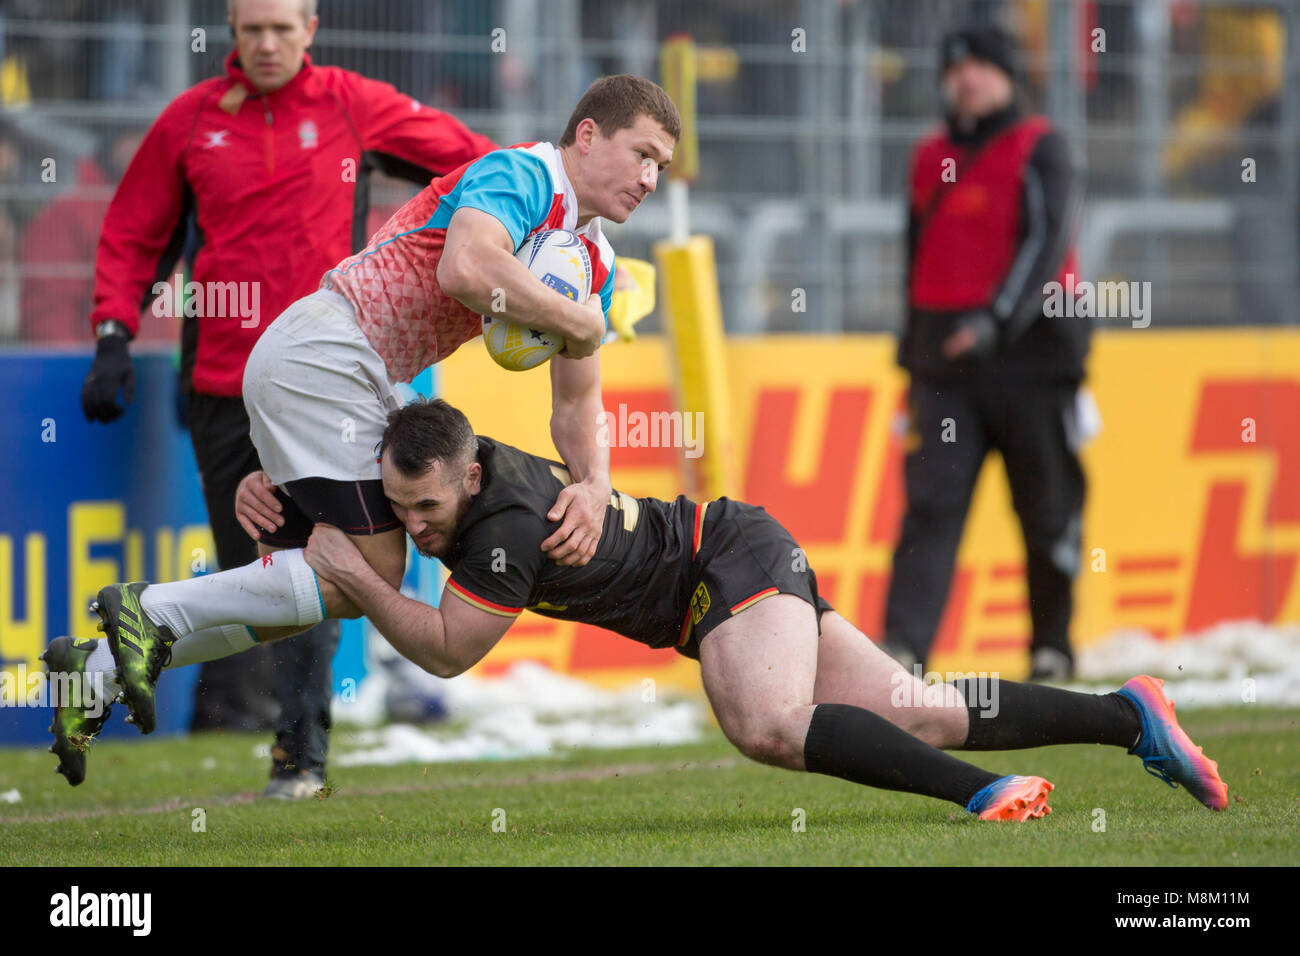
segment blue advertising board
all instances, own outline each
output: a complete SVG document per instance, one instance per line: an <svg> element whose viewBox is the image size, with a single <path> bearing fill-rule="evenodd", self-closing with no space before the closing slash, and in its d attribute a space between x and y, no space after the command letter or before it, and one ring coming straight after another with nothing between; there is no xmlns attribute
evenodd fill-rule
<svg viewBox="0 0 1300 956"><path fill-rule="evenodd" d="M88 424L80 408L80 390L91 359L89 350L36 350L24 348L0 351L0 643L0 701L0 744L45 743L51 713L35 690L44 668L39 658L49 641L61 635L96 636L97 618L86 609L100 587L116 581L181 579L218 570L190 438L176 418L174 358L170 353L139 350L135 355L138 394L124 416L112 425ZM159 685L158 733L179 733L189 728L197 666L169 671ZM366 622L347 621L334 663L336 693L346 680L354 688L366 674ZM407 583L413 592L429 598L435 585L432 563L415 561ZM102 735L139 739L138 731L124 723L120 706ZM424 395L432 392L433 378L428 371L413 384Z"/></svg>
<svg viewBox="0 0 1300 956"><path fill-rule="evenodd" d="M91 361L87 350L55 352L18 349L0 352L0 503L0 678L10 682L0 714L0 743L46 741L50 709L29 706L21 690L32 687L45 668L38 658L50 640L61 635L96 636L97 618L86 609L100 587L116 581L177 579L215 568L215 554L189 438L176 419L174 364L170 354L137 354L137 396L124 417L112 425L88 424L80 408L81 385ZM188 726L197 669L186 667L159 684L159 732L178 732ZM104 730L104 736L140 736L115 715Z"/></svg>

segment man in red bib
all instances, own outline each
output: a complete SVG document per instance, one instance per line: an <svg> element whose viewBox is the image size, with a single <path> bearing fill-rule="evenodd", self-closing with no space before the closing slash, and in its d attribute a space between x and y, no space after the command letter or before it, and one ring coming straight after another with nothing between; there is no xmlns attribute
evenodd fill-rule
<svg viewBox="0 0 1300 956"><path fill-rule="evenodd" d="M1053 318L1044 314L1044 286L1076 271L1071 241L1083 193L1064 140L1045 117L1024 115L1016 97L1010 40L994 27L974 27L951 32L942 44L943 91L948 111L945 128L923 140L913 152L910 185L906 322L898 359L911 376L905 473L908 507L895 555L885 623L886 648L907 665L924 664L946 600L956 552L977 475L988 451L996 448L1003 457L1027 549L1027 577L1033 626L1032 675L1038 678L1067 678L1073 669L1068 630L1072 607L1072 583L1079 564L1085 480L1078 458L1081 432L1076 402L1091 334L1087 318Z"/></svg>

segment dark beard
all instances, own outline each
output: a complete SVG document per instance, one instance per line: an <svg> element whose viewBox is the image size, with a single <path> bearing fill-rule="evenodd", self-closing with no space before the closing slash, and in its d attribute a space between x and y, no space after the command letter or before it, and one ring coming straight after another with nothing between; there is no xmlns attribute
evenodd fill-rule
<svg viewBox="0 0 1300 956"><path fill-rule="evenodd" d="M414 543L414 539L412 539L412 544L419 555L428 559L444 560L444 554L436 553L424 550Z"/></svg>
<svg viewBox="0 0 1300 956"><path fill-rule="evenodd" d="M447 556L455 550L459 535L459 530L466 513L472 505L474 496L468 494L458 507L455 525L456 530L443 553L428 552L420 548L412 536L411 541L418 554L425 558L435 559L445 562Z"/></svg>

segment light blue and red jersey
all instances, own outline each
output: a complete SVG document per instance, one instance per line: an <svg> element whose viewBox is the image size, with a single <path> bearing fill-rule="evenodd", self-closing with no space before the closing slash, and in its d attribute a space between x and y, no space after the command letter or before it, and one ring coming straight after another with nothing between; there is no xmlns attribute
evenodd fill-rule
<svg viewBox="0 0 1300 956"><path fill-rule="evenodd" d="M595 217L579 230L576 195L564 169L559 150L551 143L520 144L491 152L438 179L402 207L370 240L367 247L325 274L320 285L344 295L354 307L359 326L383 361L393 382L406 382L481 333L481 317L441 290L436 275L448 225L456 209L468 207L487 212L504 224L516 251L533 234L558 227L575 232L587 247L592 267L591 290L599 293L607 319L613 292L614 252Z"/></svg>

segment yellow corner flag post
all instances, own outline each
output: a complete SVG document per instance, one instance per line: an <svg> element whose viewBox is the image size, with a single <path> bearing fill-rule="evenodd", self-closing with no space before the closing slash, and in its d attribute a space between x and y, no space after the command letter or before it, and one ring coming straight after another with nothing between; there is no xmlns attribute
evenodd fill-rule
<svg viewBox="0 0 1300 956"><path fill-rule="evenodd" d="M689 225L688 183L698 175L699 161L696 114L696 50L692 38L677 34L667 39L661 49L661 83L677 106L682 120L682 130L669 171L668 193L671 221L670 239L656 243L653 251L662 278L665 321L670 343L678 405L686 422L695 420L689 412L702 412L704 424L700 458L685 461L690 495L705 498L739 495L730 424L730 394L726 371L725 338L713 243L708 236L690 236Z"/></svg>

